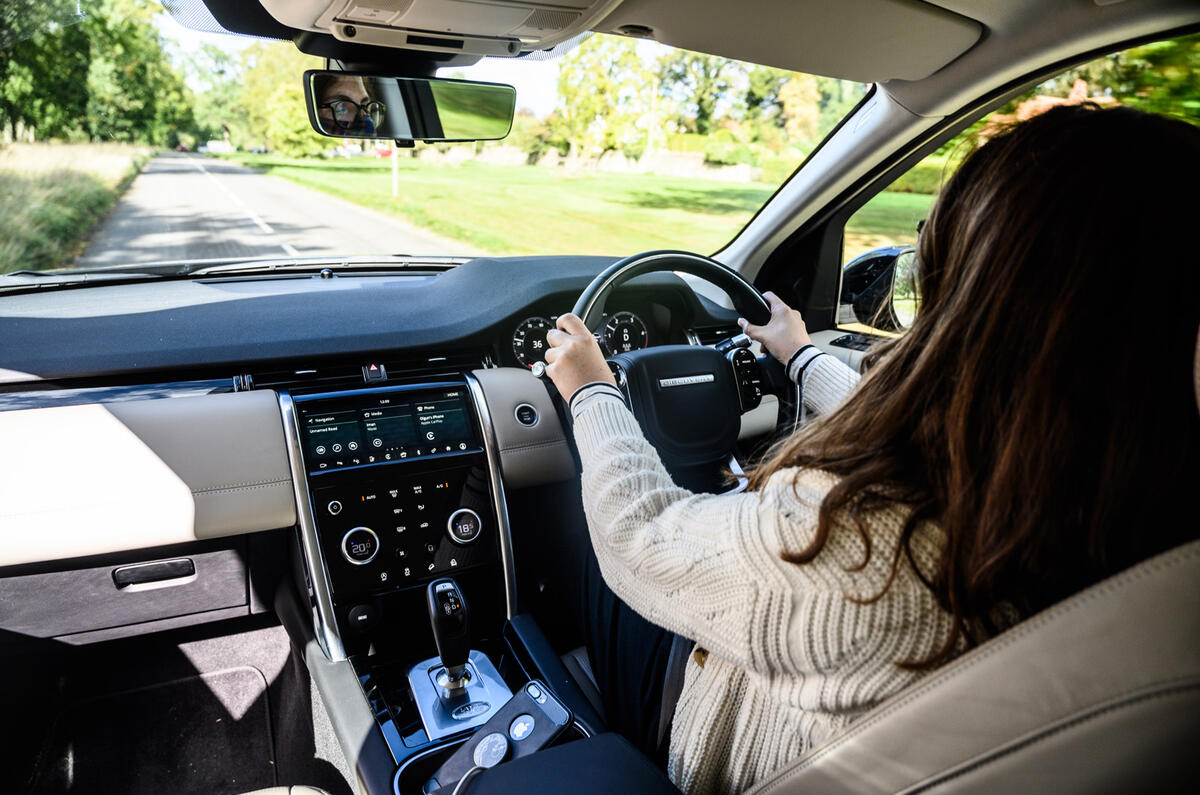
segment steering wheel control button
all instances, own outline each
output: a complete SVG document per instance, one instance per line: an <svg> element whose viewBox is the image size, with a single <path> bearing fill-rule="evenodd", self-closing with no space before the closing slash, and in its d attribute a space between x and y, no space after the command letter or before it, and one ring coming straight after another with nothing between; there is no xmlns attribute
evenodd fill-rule
<svg viewBox="0 0 1200 795"><path fill-rule="evenodd" d="M473 510L461 508L452 513L449 518L447 524L448 535L453 542L463 545L475 542L481 534L482 524L480 517Z"/></svg>
<svg viewBox="0 0 1200 795"><path fill-rule="evenodd" d="M734 370L742 411L746 412L756 408L761 402L763 394L761 369L756 358L752 352L744 347L733 347L726 354Z"/></svg>
<svg viewBox="0 0 1200 795"><path fill-rule="evenodd" d="M527 403L522 403L517 406L514 412L514 416L518 423L526 427L534 427L539 422L539 416L535 407Z"/></svg>
<svg viewBox="0 0 1200 795"><path fill-rule="evenodd" d="M341 513L343 507L341 502L337 500L333 500L328 503L327 508L330 515L336 516Z"/></svg>
<svg viewBox="0 0 1200 795"><path fill-rule="evenodd" d="M510 723L508 734L511 739L518 742L528 737L533 732L535 725L535 720L532 715L526 713L518 716Z"/></svg>
<svg viewBox="0 0 1200 795"><path fill-rule="evenodd" d="M371 562L377 555L380 547L380 542L374 531L367 527L360 526L352 529L344 535L341 544L341 550L344 558L353 565L365 565Z"/></svg>

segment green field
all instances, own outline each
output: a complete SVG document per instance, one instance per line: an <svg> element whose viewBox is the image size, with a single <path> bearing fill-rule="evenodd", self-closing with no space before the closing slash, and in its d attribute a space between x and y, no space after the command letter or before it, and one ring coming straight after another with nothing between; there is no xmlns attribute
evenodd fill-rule
<svg viewBox="0 0 1200 795"><path fill-rule="evenodd" d="M591 173L573 175L533 166L500 166L469 162L459 165L432 164L401 157L399 197L392 197L391 161L384 159L308 160L238 153L228 159L405 219L416 225L484 251L499 254L541 254L570 253L620 255L661 248L680 248L709 254L724 246L774 192L774 186L643 175ZM932 196L884 193L877 197L853 218L847 234L847 249L863 241L893 234L899 243L915 237L915 221L924 215Z"/></svg>

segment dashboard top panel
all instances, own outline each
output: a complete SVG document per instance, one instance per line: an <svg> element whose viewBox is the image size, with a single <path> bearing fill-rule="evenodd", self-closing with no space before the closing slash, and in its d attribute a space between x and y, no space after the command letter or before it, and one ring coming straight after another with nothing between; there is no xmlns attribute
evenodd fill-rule
<svg viewBox="0 0 1200 795"><path fill-rule="evenodd" d="M478 258L432 277L420 272L364 276L345 274L328 280L312 276L136 283L0 296L0 367L7 382L61 379L225 365L240 366L314 356L370 355L377 352L445 348L493 348L532 307L562 300L565 311L594 276L615 260L607 257L558 257ZM658 273L629 282L627 290L651 289L678 296L697 323L729 322L715 305L696 297L683 280L671 273Z"/></svg>

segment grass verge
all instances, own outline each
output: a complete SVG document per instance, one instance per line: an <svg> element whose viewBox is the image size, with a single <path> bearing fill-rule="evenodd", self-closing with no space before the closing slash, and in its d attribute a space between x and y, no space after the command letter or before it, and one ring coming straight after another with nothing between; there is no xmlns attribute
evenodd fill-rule
<svg viewBox="0 0 1200 795"><path fill-rule="evenodd" d="M93 228L153 153L149 148L122 144L43 144L12 144L0 150L0 273L15 270L36 270L70 265L82 248Z"/></svg>
<svg viewBox="0 0 1200 795"><path fill-rule="evenodd" d="M400 196L392 197L391 163L387 159L309 160L237 153L226 158L404 219L446 237L496 254L626 254L658 248L679 248L712 253L731 239L775 190L771 186L652 176L598 173L570 174L532 166L503 166L469 162L458 165L433 164L405 158L399 159Z"/></svg>
<svg viewBox="0 0 1200 795"><path fill-rule="evenodd" d="M458 165L432 164L409 158L399 160L400 196L392 197L391 161L378 159L318 160L238 153L224 158L389 214L481 250L499 254L556 254L567 253L620 255L661 248L678 248L706 253L715 252L733 238L775 190L773 186L654 176L598 173L570 174L532 166L505 166L468 162ZM878 245L915 240L915 223L926 214L933 197L920 194L884 192L854 215L847 229L847 251L865 251Z"/></svg>

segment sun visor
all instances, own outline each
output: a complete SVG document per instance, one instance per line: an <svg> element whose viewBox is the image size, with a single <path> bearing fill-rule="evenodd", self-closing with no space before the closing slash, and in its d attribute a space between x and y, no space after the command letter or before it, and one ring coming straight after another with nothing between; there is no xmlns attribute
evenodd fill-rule
<svg viewBox="0 0 1200 795"><path fill-rule="evenodd" d="M918 80L929 76L969 49L983 34L983 26L977 21L918 0L657 0L626 0L603 21L597 31L636 35L685 49L806 73L866 83L895 79Z"/></svg>
<svg viewBox="0 0 1200 795"><path fill-rule="evenodd" d="M343 42L416 50L485 56L514 57L527 53L547 49L587 31L619 4L622 0L555 0L551 3L516 0L260 0L263 7L278 21L293 28L329 34Z"/></svg>

